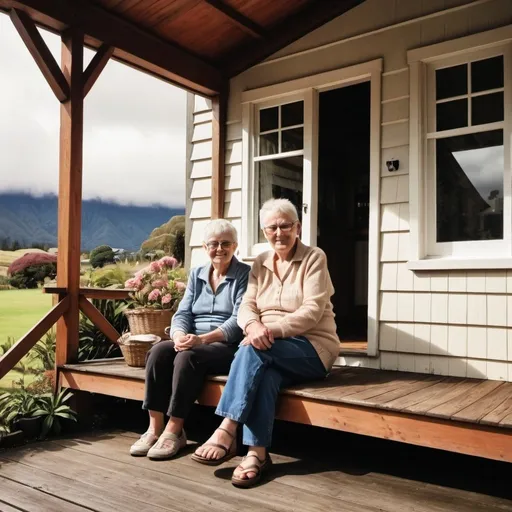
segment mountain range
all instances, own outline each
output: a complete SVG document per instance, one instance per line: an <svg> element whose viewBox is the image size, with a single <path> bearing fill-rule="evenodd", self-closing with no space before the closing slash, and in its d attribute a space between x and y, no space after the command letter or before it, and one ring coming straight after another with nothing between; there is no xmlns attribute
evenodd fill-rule
<svg viewBox="0 0 512 512"><path fill-rule="evenodd" d="M168 221L172 216L184 214L184 208L167 208L160 206L144 206L124 205L96 200L84 200L82 204L82 250L91 250L99 245L106 244L116 248L134 251L139 249L143 241L147 239L153 229ZM57 195L48 195L39 197L18 193L0 193L0 239L8 238L12 241L17 240L22 246L29 247L34 243L47 244L53 247L57 247Z"/></svg>

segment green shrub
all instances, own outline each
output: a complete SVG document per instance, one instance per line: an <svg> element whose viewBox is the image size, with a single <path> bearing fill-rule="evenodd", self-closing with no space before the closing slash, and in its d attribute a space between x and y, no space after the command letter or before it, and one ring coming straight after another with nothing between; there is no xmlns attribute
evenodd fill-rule
<svg viewBox="0 0 512 512"><path fill-rule="evenodd" d="M105 335L85 315L81 314L79 326L79 343L78 360L83 361L93 359L98 359L115 357L119 357L122 355L118 346L107 339ZM101 299L92 300L93 304L120 334L128 330L128 323L124 311L127 307L127 302Z"/></svg>
<svg viewBox="0 0 512 512"><path fill-rule="evenodd" d="M101 245L92 250L90 254L90 263L93 268L101 268L106 265L114 262L114 253L111 247L106 245Z"/></svg>
<svg viewBox="0 0 512 512"><path fill-rule="evenodd" d="M127 279L127 275L126 271L122 269L118 264L114 266L97 270L91 273L90 282L93 287L105 288L116 285L123 287L125 282Z"/></svg>

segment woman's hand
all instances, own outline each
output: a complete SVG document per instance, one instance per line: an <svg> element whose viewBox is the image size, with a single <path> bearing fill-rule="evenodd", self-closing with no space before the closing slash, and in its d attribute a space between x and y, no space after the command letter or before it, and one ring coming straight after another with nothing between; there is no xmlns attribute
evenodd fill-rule
<svg viewBox="0 0 512 512"><path fill-rule="evenodd" d="M267 350L271 348L274 342L274 338L271 330L259 322L252 322L246 329L247 335L241 343L242 346L251 344L255 348L259 350Z"/></svg>
<svg viewBox="0 0 512 512"><path fill-rule="evenodd" d="M198 335L192 334L188 334L179 338L175 343L175 350L179 352L180 351L188 350L194 347L194 346L201 345L202 341Z"/></svg>

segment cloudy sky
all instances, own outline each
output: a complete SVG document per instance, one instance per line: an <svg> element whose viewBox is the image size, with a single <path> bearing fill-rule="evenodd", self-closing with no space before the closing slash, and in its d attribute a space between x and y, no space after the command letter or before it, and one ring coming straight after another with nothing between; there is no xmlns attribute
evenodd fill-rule
<svg viewBox="0 0 512 512"><path fill-rule="evenodd" d="M83 199L98 198L123 204L181 206L185 205L185 175L186 93L178 88L111 60L86 98L84 110L84 144ZM38 195L58 192L58 176L59 104L7 16L0 14L0 116L0 191L22 191ZM43 37L54 55L60 62L60 40L56 35L43 32ZM85 50L85 65L90 61L95 53Z"/></svg>

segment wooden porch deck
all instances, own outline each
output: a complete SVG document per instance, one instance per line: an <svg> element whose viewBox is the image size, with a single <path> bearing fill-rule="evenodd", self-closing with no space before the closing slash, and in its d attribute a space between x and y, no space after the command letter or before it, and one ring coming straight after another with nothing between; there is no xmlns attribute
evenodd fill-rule
<svg viewBox="0 0 512 512"><path fill-rule="evenodd" d="M347 367L335 369L326 380L283 390L277 413L279 419L412 444L503 461L512 462L512 383ZM127 367L121 358L63 366L59 370L59 384L64 387L142 401L144 392L144 369ZM209 379L199 400L202 405L215 406L220 398L226 377L216 376Z"/></svg>
<svg viewBox="0 0 512 512"><path fill-rule="evenodd" d="M249 490L235 489L228 480L239 459L235 459L217 468L201 466L190 459L194 444L172 461L153 462L145 458L131 458L127 449L138 435L124 431L104 433L90 434L32 444L22 448L0 452L0 510L4 512L112 512L116 511L131 512L165 511L180 512L247 512L251 511L304 512L480 512L512 512L512 502L508 500L509 485L501 463L430 451L432 459L419 465L415 456L419 448L393 445L389 450L381 445L385 442L374 440L379 446L339 439L337 449L328 450L324 445L334 443L328 436L305 452L289 454L291 449L272 451L274 464L264 484Z"/></svg>

